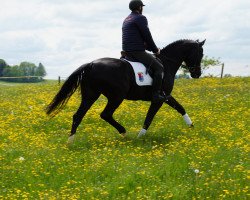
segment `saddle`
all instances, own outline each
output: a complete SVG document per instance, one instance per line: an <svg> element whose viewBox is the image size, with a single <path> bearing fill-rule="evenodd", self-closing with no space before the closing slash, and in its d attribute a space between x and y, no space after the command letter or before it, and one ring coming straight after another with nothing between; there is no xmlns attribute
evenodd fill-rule
<svg viewBox="0 0 250 200"><path fill-rule="evenodd" d="M133 57L133 56L128 53L130 52L122 51L121 52L121 58L124 58L133 62L138 62L138 60ZM152 54L161 64L162 62L159 57L158 58L156 54Z"/></svg>
<svg viewBox="0 0 250 200"><path fill-rule="evenodd" d="M130 52L122 51L121 52L121 58L119 59L124 59L128 61L135 62L141 62L135 58L130 54L128 53ZM151 67L152 66L149 66L145 65L146 69L146 74L150 74L148 75L153 76L153 71ZM162 62L155 54L152 54L161 64Z"/></svg>
<svg viewBox="0 0 250 200"><path fill-rule="evenodd" d="M139 62L137 59L133 58L133 56L129 54L129 53L125 51L121 51L121 59L125 59L132 62Z"/></svg>

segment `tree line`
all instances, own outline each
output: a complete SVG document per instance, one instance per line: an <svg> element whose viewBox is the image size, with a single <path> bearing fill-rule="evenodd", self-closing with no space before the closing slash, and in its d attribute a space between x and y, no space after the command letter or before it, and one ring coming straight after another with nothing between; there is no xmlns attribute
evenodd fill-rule
<svg viewBox="0 0 250 200"><path fill-rule="evenodd" d="M32 82L42 80L42 77L46 76L47 73L46 72L45 68L42 63L38 63L40 64L37 66L33 63L29 62L21 62L20 65L9 66L5 61L6 60L0 59L0 79L1 77L5 77L5 79L3 80L18 82ZM20 77L20 79L18 78L12 79L7 77Z"/></svg>

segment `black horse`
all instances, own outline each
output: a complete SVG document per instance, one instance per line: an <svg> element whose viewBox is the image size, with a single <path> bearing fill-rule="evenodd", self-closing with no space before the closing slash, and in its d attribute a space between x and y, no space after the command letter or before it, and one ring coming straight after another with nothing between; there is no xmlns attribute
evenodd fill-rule
<svg viewBox="0 0 250 200"><path fill-rule="evenodd" d="M138 86L135 81L135 77L134 72L130 64L122 59L108 58L102 58L89 63L85 64L80 67L70 75L52 101L48 106L46 110L47 114L55 115L64 107L71 96L80 85L81 89L82 100L79 108L73 117L72 130L68 141L73 141L76 130L86 113L101 94L107 97L108 102L100 117L118 130L120 134L125 135L126 129L113 118L113 114L122 102L124 99L131 100L136 100L151 101L152 91L151 86ZM177 71L183 62L185 62L192 78L199 78L201 74L201 69L200 65L203 55L203 47L205 40L202 42L190 40L179 40L172 43L162 49L160 54L158 57L164 65L163 91L167 98L166 103L178 111L183 117L187 124L191 126L192 123L185 110L171 95L172 90L174 85L174 81ZM138 137L144 135L149 127L155 115L164 102L160 102L158 103L151 103L143 127L138 136Z"/></svg>

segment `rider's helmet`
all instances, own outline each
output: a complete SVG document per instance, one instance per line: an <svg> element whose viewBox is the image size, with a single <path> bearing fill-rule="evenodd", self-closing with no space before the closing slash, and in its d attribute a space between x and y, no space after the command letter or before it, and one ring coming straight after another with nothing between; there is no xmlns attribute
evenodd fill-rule
<svg viewBox="0 0 250 200"><path fill-rule="evenodd" d="M131 0L129 4L129 8L132 12L133 11L137 9L141 6L145 6L141 0Z"/></svg>

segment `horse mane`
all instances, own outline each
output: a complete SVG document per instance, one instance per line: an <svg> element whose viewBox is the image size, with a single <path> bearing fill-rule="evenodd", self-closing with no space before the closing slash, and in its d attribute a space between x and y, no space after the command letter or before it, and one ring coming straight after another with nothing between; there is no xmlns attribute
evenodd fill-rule
<svg viewBox="0 0 250 200"><path fill-rule="evenodd" d="M178 40L169 44L165 47L161 49L162 52L166 52L169 48L171 48L175 46L181 45L185 43L195 43L195 41L190 39L181 39L179 40Z"/></svg>

